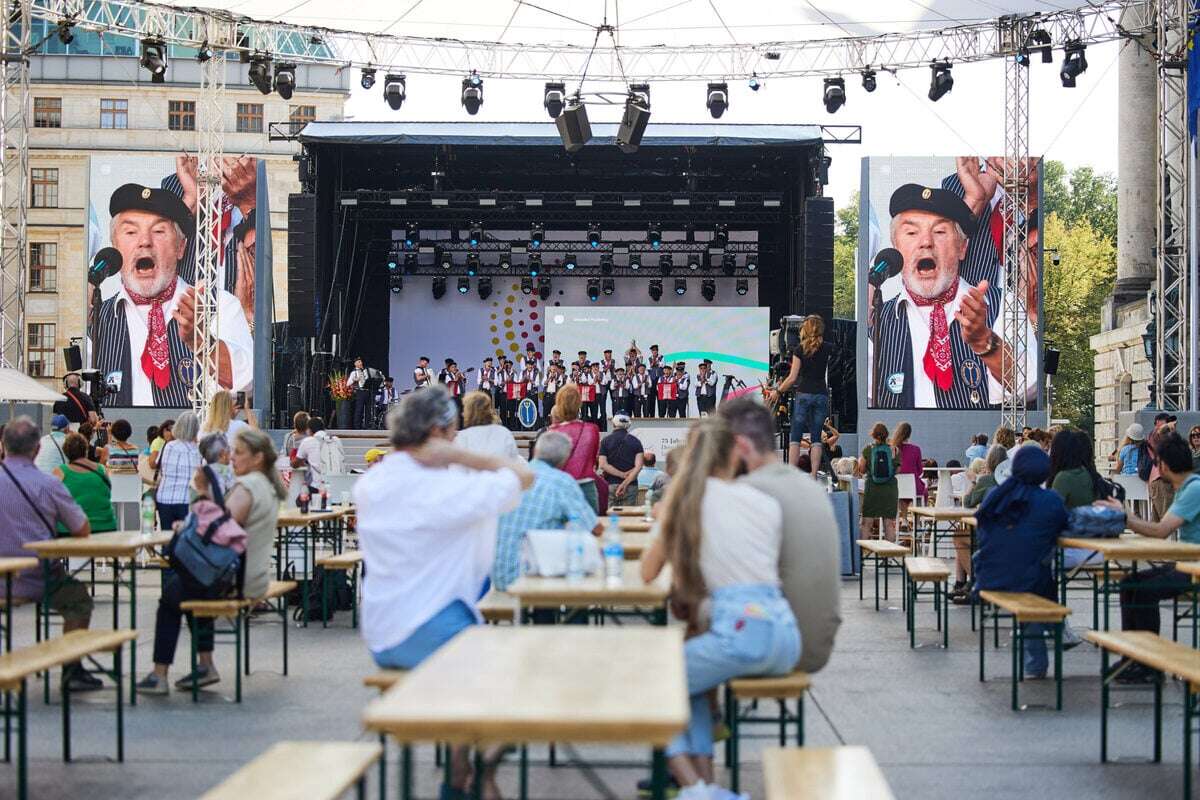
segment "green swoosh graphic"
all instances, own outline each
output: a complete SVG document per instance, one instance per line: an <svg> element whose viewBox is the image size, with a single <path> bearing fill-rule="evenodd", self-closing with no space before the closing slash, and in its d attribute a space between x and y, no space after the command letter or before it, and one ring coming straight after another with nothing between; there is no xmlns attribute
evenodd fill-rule
<svg viewBox="0 0 1200 800"><path fill-rule="evenodd" d="M769 363L748 358L714 351L678 351L664 354L663 358L665 363L669 363L680 360L702 360L706 358L716 362L731 364L761 371L768 371Z"/></svg>

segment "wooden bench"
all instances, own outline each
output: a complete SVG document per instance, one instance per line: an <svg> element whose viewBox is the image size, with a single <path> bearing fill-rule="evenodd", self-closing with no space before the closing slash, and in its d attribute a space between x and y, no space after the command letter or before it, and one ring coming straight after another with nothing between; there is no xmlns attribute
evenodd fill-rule
<svg viewBox="0 0 1200 800"><path fill-rule="evenodd" d="M336 800L352 787L357 787L357 797L365 797L366 771L383 755L379 743L360 742L283 741L276 744L202 796L202 800L294 800L299 797L308 800Z"/></svg>
<svg viewBox="0 0 1200 800"><path fill-rule="evenodd" d="M40 562L34 557L6 557L0 559L0 572L3 576L5 586L3 595L0 599L0 607L4 612L4 621L0 626L4 632L4 651L12 651L12 608L34 601L24 598L14 598L12 592L12 584L15 577L22 571L36 569ZM35 630L40 632L40 621L35 621Z"/></svg>
<svg viewBox="0 0 1200 800"><path fill-rule="evenodd" d="M250 675L250 612L259 604L265 602L271 605L274 613L279 615L282 625L282 675L288 675L288 595L298 587L298 582L271 580L264 596L256 598L235 598L211 600L187 600L180 604L181 610L189 613L191 666L191 674L195 676L197 667L197 652L196 619L212 619L214 623L214 645L219 637L232 637L235 645L236 702L240 703L242 698L242 674ZM216 619L229 618L233 624L230 628L221 629L216 626ZM191 687L193 703L199 701L199 688L194 680ZM245 656L243 665L243 628L245 639Z"/></svg>
<svg viewBox="0 0 1200 800"><path fill-rule="evenodd" d="M869 749L865 747L842 747L825 748L772 748L764 751L763 760L765 791L767 800L894 800L894 796Z"/></svg>
<svg viewBox="0 0 1200 800"><path fill-rule="evenodd" d="M931 557L908 557L903 560L906 579L907 607L907 623L910 636L910 648L915 648L916 605L921 595L932 596L933 605L938 628L943 634L943 648L948 650L949 606L949 597L946 588L951 570L943 560ZM921 589L921 584L932 584L932 589Z"/></svg>
<svg viewBox="0 0 1200 800"><path fill-rule="evenodd" d="M787 675L755 678L739 678L727 682L725 686L725 715L730 734L725 743L725 761L730 774L731 788L736 794L740 781L740 742L742 725L778 724L779 746L787 745L788 722L795 723L795 743L801 747L804 743L804 696L812 684L808 673L797 671ZM743 701L756 701L761 699L778 701L779 715L775 717L749 716L742 714L739 703ZM797 701L796 713L791 715L787 708L787 701L792 699Z"/></svg>
<svg viewBox="0 0 1200 800"><path fill-rule="evenodd" d="M486 623L497 624L503 622L513 623L515 621L516 605L516 599L507 593L498 591L492 588L477 604L477 608Z"/></svg>
<svg viewBox="0 0 1200 800"><path fill-rule="evenodd" d="M1018 710L1018 683L1024 679L1023 652L1026 637L1053 638L1054 646L1054 664L1056 691L1056 710L1062 710L1062 637L1065 618L1072 612L1069 608L1032 593L994 591L986 590L979 593L981 602L980 615L980 682L985 680L986 621L989 615L989 605L993 608L990 614L994 622L994 638L998 646L999 619L1003 617L1012 618L1012 687L1011 694L1012 710ZM1027 623L1043 623L1051 626L1052 634L1041 633L1031 634L1024 632L1023 625Z"/></svg>
<svg viewBox="0 0 1200 800"><path fill-rule="evenodd" d="M884 572L884 599L888 599L888 581L891 565L898 564L903 571L903 559L912 555L910 548L890 541L879 539L860 539L855 542L860 550L860 561L859 578L860 600L864 599L863 577L865 570L866 562L869 558L873 561L875 582L875 610L879 611L879 568L882 561Z"/></svg>
<svg viewBox="0 0 1200 800"><path fill-rule="evenodd" d="M324 568L327 572L332 571L341 571L345 572L350 586L352 598L352 628L358 628L358 595L359 573L360 567L363 561L363 556L361 550L347 550L337 554L321 557L316 560L316 566ZM328 620L331 615L329 611L329 581L325 579L322 583L322 627L328 627Z"/></svg>
<svg viewBox="0 0 1200 800"><path fill-rule="evenodd" d="M5 720L5 761L11 758L11 723L16 720L17 750L17 799L25 800L27 796L27 722L26 679L33 675L78 662L99 653L113 652L113 669L109 671L101 668L88 671L106 673L113 681L116 692L117 762L124 761L124 718L123 709L122 646L136 638L138 632L131 630L77 630L0 656L0 691L5 693L6 700L2 714ZM63 761L71 761L70 692L65 680L61 686L63 731ZM9 692L17 692L16 709L7 700Z"/></svg>

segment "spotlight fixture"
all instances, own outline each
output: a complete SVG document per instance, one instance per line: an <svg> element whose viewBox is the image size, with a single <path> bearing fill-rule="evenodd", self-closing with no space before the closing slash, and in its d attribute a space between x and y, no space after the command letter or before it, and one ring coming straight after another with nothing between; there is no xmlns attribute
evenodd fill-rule
<svg viewBox="0 0 1200 800"><path fill-rule="evenodd" d="M483 227L482 223L471 223L468 229L468 242L471 247L477 247L483 239Z"/></svg>
<svg viewBox="0 0 1200 800"><path fill-rule="evenodd" d="M1021 66L1028 67L1030 63L1030 53L1028 48L1024 47L1019 48L1014 58L1016 63Z"/></svg>
<svg viewBox="0 0 1200 800"><path fill-rule="evenodd" d="M385 75L383 94L386 103L393 110L399 110L406 98L406 76L403 74L389 74Z"/></svg>
<svg viewBox="0 0 1200 800"><path fill-rule="evenodd" d="M656 302L660 301L663 293L663 282L657 278L650 281L648 288L649 297Z"/></svg>
<svg viewBox="0 0 1200 800"><path fill-rule="evenodd" d="M474 276L478 274L480 266L480 255L476 252L467 253L466 262L467 275Z"/></svg>
<svg viewBox="0 0 1200 800"><path fill-rule="evenodd" d="M453 265L452 252L443 250L440 248L435 249L435 260L440 265L443 270L450 270Z"/></svg>
<svg viewBox="0 0 1200 800"><path fill-rule="evenodd" d="M747 254L745 268L749 271L756 271L758 266L758 254L755 252L751 252Z"/></svg>
<svg viewBox="0 0 1200 800"><path fill-rule="evenodd" d="M542 259L541 255L535 253L528 256L527 266L529 271L530 276L536 277L542 268Z"/></svg>
<svg viewBox="0 0 1200 800"><path fill-rule="evenodd" d="M724 224L719 224L714 227L713 235L711 241L711 247L716 248L724 248L728 245L729 236L728 225Z"/></svg>
<svg viewBox="0 0 1200 800"><path fill-rule="evenodd" d="M543 276L538 278L538 282L537 286L539 298L544 301L549 299L552 286L550 277Z"/></svg>
<svg viewBox="0 0 1200 800"><path fill-rule="evenodd" d="M599 224L595 223L588 223L587 237L589 244L592 248L598 248L601 242L601 229Z"/></svg>
<svg viewBox="0 0 1200 800"><path fill-rule="evenodd" d="M699 270L701 258L700 254L696 253L690 253L687 257L687 266L690 271L694 271Z"/></svg>
<svg viewBox="0 0 1200 800"><path fill-rule="evenodd" d="M477 291L481 300L486 300L492 295L492 279L489 277L481 277L477 282Z"/></svg>
<svg viewBox="0 0 1200 800"><path fill-rule="evenodd" d="M1031 54L1040 53L1042 63L1052 63L1053 59L1052 46L1052 39L1047 31L1039 28L1031 32L1027 41L1026 46L1028 50Z"/></svg>
<svg viewBox="0 0 1200 800"><path fill-rule="evenodd" d="M151 73L151 83L163 83L165 79L165 72L167 68L165 60L165 46L161 39L145 39L141 41L142 54L140 61L141 66ZM270 94L270 83L269 76L264 76L268 89L264 94Z"/></svg>
<svg viewBox="0 0 1200 800"><path fill-rule="evenodd" d="M544 107L551 118L557 118L563 111L565 104L565 84L561 82L546 82L544 89Z"/></svg>
<svg viewBox="0 0 1200 800"><path fill-rule="evenodd" d="M511 250L509 246L501 249L499 254L498 265L500 269L506 271L510 269L512 265L511 254Z"/></svg>
<svg viewBox="0 0 1200 800"><path fill-rule="evenodd" d="M401 292L403 288L403 276L397 273L389 274L389 287L391 292L397 294Z"/></svg>
<svg viewBox="0 0 1200 800"><path fill-rule="evenodd" d="M714 300L716 292L716 284L714 280L710 279L706 279L702 281L701 294L705 301L710 302Z"/></svg>
<svg viewBox="0 0 1200 800"><path fill-rule="evenodd" d="M602 253L600 256L600 270L602 275L611 275L613 271L614 263L613 257L611 253Z"/></svg>
<svg viewBox="0 0 1200 800"><path fill-rule="evenodd" d="M648 226L647 240L653 249L660 249L662 242L662 228L660 224L654 223Z"/></svg>
<svg viewBox="0 0 1200 800"><path fill-rule="evenodd" d="M862 88L869 93L874 92L877 87L876 71L869 69L867 69L862 72Z"/></svg>
<svg viewBox="0 0 1200 800"><path fill-rule="evenodd" d="M953 89L954 81L951 72L952 66L948 59L940 63L935 61L931 63L931 82L928 94L930 100L936 102Z"/></svg>
<svg viewBox="0 0 1200 800"><path fill-rule="evenodd" d="M260 54L256 54L251 57L248 73L250 82L264 95L269 95L273 90L271 74L271 57Z"/></svg>
<svg viewBox="0 0 1200 800"><path fill-rule="evenodd" d="M674 284L674 288L676 296L682 296L686 294L687 290L687 281L682 278L676 278Z"/></svg>
<svg viewBox="0 0 1200 800"><path fill-rule="evenodd" d="M539 223L535 223L530 225L529 246L532 248L540 248L545 238L545 228L543 224Z"/></svg>
<svg viewBox="0 0 1200 800"><path fill-rule="evenodd" d="M629 263L628 265L630 269L635 271L640 269L642 265L642 258L640 254L636 253L632 253L629 258Z"/></svg>
<svg viewBox="0 0 1200 800"><path fill-rule="evenodd" d="M370 90L375 85L376 68L365 67L361 69L360 80L360 85L365 90Z"/></svg>
<svg viewBox="0 0 1200 800"><path fill-rule="evenodd" d="M73 23L70 19L60 19L56 25L56 31L57 37L61 44L68 45L72 43L74 36L72 31Z"/></svg>
<svg viewBox="0 0 1200 800"><path fill-rule="evenodd" d="M736 292L739 296L743 296L747 294L749 290L749 285L747 279L737 279L735 287Z"/></svg>
<svg viewBox="0 0 1200 800"><path fill-rule="evenodd" d="M283 100L291 100L296 84L296 65L293 63L279 63L275 65L274 74L274 88Z"/></svg>
<svg viewBox="0 0 1200 800"><path fill-rule="evenodd" d="M459 277L457 280L457 289L460 294L464 295L469 293L470 289L470 281L468 277Z"/></svg>
<svg viewBox="0 0 1200 800"><path fill-rule="evenodd" d="M523 294L530 295L533 290L533 281L531 277L522 277L520 281L520 288Z"/></svg>
<svg viewBox="0 0 1200 800"><path fill-rule="evenodd" d="M406 223L405 230L405 238L404 243L406 248L414 248L420 243L420 228L419 223L415 222Z"/></svg>
<svg viewBox="0 0 1200 800"><path fill-rule="evenodd" d="M566 270L571 271L575 269L577 265L577 258L575 254L571 252L568 252L564 254L562 265Z"/></svg>
<svg viewBox="0 0 1200 800"><path fill-rule="evenodd" d="M1065 47L1065 53L1060 72L1060 76L1063 87L1073 89L1076 85L1076 80L1088 67L1085 53L1086 47L1081 42L1070 42Z"/></svg>
<svg viewBox="0 0 1200 800"><path fill-rule="evenodd" d="M595 302L598 300L600 292L600 284L599 279L593 278L587 280L587 296L590 301Z"/></svg>
<svg viewBox="0 0 1200 800"><path fill-rule="evenodd" d="M730 252L722 256L722 267L723 273L727 276L733 276L736 271L736 256Z"/></svg>
<svg viewBox="0 0 1200 800"><path fill-rule="evenodd" d="M663 253L659 259L659 268L662 275L669 275L673 267L673 256L669 253Z"/></svg>
<svg viewBox="0 0 1200 800"><path fill-rule="evenodd" d="M415 273L418 267L418 257L417 253L407 253L404 258L405 268L405 272L410 275Z"/></svg>
<svg viewBox="0 0 1200 800"><path fill-rule="evenodd" d="M604 278L601 282L601 287L602 293L606 296L610 296L614 294L615 290L615 281L611 278Z"/></svg>
<svg viewBox="0 0 1200 800"><path fill-rule="evenodd" d="M708 83L707 88L706 105L710 113L713 118L720 118L729 106L728 84L725 82Z"/></svg>
<svg viewBox="0 0 1200 800"><path fill-rule="evenodd" d="M751 90L756 92L761 88L761 84L756 74L754 72L748 81L748 86Z"/></svg>
<svg viewBox="0 0 1200 800"><path fill-rule="evenodd" d="M483 101L483 81L473 69L471 74L462 81L461 103L469 115L477 114Z"/></svg>
<svg viewBox="0 0 1200 800"><path fill-rule="evenodd" d="M390 256L388 261L387 266L389 273L394 272L399 269L399 265L395 257L396 256Z"/></svg>
<svg viewBox="0 0 1200 800"><path fill-rule="evenodd" d="M435 300L440 299L445 295L446 289L446 281L444 277L435 277L431 283L433 297Z"/></svg>
<svg viewBox="0 0 1200 800"><path fill-rule="evenodd" d="M196 58L199 63L204 63L210 60L214 55L214 51L207 41L204 41L198 49L197 52Z"/></svg>
<svg viewBox="0 0 1200 800"><path fill-rule="evenodd" d="M824 78L824 87L823 100L825 108L828 113L834 113L845 104L846 99L844 78L840 77L828 78Z"/></svg>

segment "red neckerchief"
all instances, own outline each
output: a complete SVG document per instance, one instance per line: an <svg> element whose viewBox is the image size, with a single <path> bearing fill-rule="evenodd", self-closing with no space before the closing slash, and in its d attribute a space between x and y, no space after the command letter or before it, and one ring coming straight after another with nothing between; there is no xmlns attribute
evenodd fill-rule
<svg viewBox="0 0 1200 800"><path fill-rule="evenodd" d="M163 304L173 298L177 284L174 280L169 286L156 296L143 296L126 287L127 294L135 305L151 305L148 317L148 335L141 359L142 369L158 389L165 389L170 381L169 350Z"/></svg>
<svg viewBox="0 0 1200 800"><path fill-rule="evenodd" d="M932 307L930 318L930 335L923 361L924 369L927 375L942 392L948 391L953 383L952 356L945 305L952 301L957 293L958 281L956 280L944 293L937 297L928 299L916 296L909 290L908 295L917 307Z"/></svg>

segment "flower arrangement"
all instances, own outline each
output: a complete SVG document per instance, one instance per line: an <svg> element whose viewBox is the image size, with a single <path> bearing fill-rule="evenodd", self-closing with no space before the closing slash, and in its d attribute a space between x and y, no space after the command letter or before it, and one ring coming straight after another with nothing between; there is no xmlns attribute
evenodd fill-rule
<svg viewBox="0 0 1200 800"><path fill-rule="evenodd" d="M342 372L335 372L330 374L328 381L328 386L331 398L335 401L342 401L351 399L353 394L352 390L348 382L347 375Z"/></svg>

